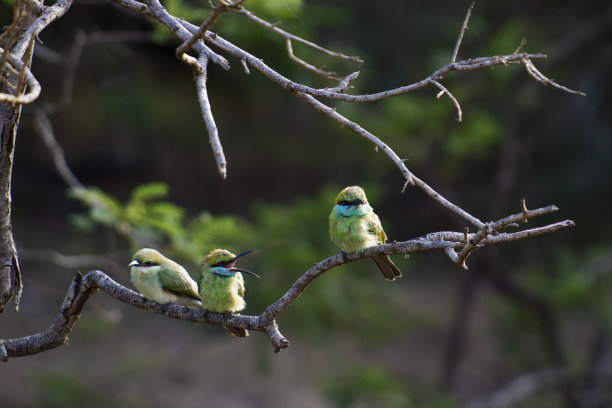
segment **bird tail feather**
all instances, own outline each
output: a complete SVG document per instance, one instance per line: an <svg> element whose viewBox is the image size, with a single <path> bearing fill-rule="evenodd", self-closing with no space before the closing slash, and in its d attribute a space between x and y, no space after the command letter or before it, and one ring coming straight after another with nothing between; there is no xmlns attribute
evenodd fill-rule
<svg viewBox="0 0 612 408"><path fill-rule="evenodd" d="M239 337L248 337L249 333L247 329L236 327L228 327L224 326L230 333L232 336Z"/></svg>
<svg viewBox="0 0 612 408"><path fill-rule="evenodd" d="M384 276L386 280L392 281L397 278L402 276L401 272L397 267L390 259L387 255L376 255L372 257L372 258L379 268Z"/></svg>

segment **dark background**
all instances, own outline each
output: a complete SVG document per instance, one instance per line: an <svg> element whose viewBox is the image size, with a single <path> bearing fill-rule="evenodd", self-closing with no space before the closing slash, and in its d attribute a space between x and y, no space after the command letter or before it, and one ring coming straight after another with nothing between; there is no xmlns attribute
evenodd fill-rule
<svg viewBox="0 0 612 408"><path fill-rule="evenodd" d="M572 218L577 227L548 235L478 250L468 259L469 271L461 270L438 251L393 258L405 274L397 283L383 282L371 261L363 261L339 268L318 279L279 320L281 331L293 342L290 348L275 356L265 335L254 333L246 340L230 337L221 328L176 321L134 309L99 293L89 302L66 347L10 361L0 368L2 406L155 406L440 407L469 406L526 373L564 373L513 407L612 406L611 331L612 317L611 179L611 120L612 8L607 1L485 1L476 4L458 59L512 53L526 36L524 51L547 53L548 59L533 61L541 72L563 85L588 93L582 98L536 82L519 65L451 74L442 82L461 102L465 119L458 124L452 103L432 88L375 103L333 105L376 135L407 160L409 169L454 203L483 220L494 220L519 211L522 196L530 208L556 204L560 213L530 221L530 227ZM262 281L247 280L247 314L258 314L312 264L338 252L327 238L327 217L337 190L349 184L363 185L391 240L403 241L437 230L463 230L466 223L413 187L402 193L403 179L394 164L371 144L319 114L254 70L247 76L234 58L229 72L211 64L209 76L210 99L228 161L228 180L219 177L201 116L190 69L173 56L177 43L163 28L103 1L78 1L65 16L43 31L32 69L44 88L35 106L24 106L16 147L13 184L13 226L25 281L20 313L4 312L0 338L18 337L45 330L55 316L74 272L98 268L130 287L128 266L136 244L110 228L78 229L73 216L88 210L69 194L32 122L34 108L58 105L66 66L49 61L49 50L67 59L76 34L135 31L146 35L129 41L92 43L84 47L75 77L72 102L50 115L57 138L75 175L86 185L96 187L125 203L136 186L153 181L168 183L167 201L183 208L185 225L205 212L223 224L233 250L259 249L259 253L242 264L263 276ZM416 82L449 62L469 2L341 1L270 2L253 4L259 15L327 48L363 57L364 64L338 61L294 44L296 54L345 75L359 69L355 92L375 92ZM213 29L292 79L317 87L332 85L288 61L283 40L238 15L224 15ZM108 261L62 267L49 253L101 255ZM188 9L208 6L193 1L176 13L199 25L205 15ZM181 249L160 238L158 248L181 259ZM0 24L10 23L10 7L0 7ZM197 260L184 255L181 261L195 271Z"/></svg>

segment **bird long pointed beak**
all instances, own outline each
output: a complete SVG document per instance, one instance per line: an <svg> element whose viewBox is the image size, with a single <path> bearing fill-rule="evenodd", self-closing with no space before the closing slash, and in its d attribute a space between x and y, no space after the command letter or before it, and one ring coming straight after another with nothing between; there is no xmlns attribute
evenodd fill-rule
<svg viewBox="0 0 612 408"><path fill-rule="evenodd" d="M244 252L236 256L234 259L235 260L239 258L252 253L257 252L256 250L250 250L245 252Z"/></svg>
<svg viewBox="0 0 612 408"><path fill-rule="evenodd" d="M132 267L133 266L140 265L140 262L137 260L133 260L128 266Z"/></svg>
<svg viewBox="0 0 612 408"><path fill-rule="evenodd" d="M260 276L250 271L240 268L234 267L230 267L229 270L234 271L246 273L254 276L258 278L262 278Z"/></svg>

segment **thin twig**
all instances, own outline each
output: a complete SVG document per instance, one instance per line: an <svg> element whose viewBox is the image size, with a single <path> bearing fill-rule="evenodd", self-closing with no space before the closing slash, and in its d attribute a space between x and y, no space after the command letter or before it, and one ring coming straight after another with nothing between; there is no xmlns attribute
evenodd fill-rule
<svg viewBox="0 0 612 408"><path fill-rule="evenodd" d="M55 166L61 178L72 188L86 188L76 177L67 164L63 150L57 141L54 134L53 127L47 115L43 111L42 109L36 109L34 116L34 124L44 142L52 154Z"/></svg>
<svg viewBox="0 0 612 408"><path fill-rule="evenodd" d="M471 237L459 253L455 262L459 265L464 269L467 269L467 265L465 263L466 259L469 255L484 239L488 237L492 230L491 231L490 225L487 223L481 227L481 228L475 236Z"/></svg>
<svg viewBox="0 0 612 408"><path fill-rule="evenodd" d="M193 33L185 29L181 23L181 21L168 13L167 11L158 0L145 0L143 1L147 6L149 11L153 17L163 24L175 34L176 36L184 41L187 41L193 37ZM208 56L212 62L220 66L226 70L230 70L230 66L228 62L225 58L214 52L201 41L196 41L192 46L197 53L201 55L203 54ZM198 29L195 25L194 34Z"/></svg>
<svg viewBox="0 0 612 408"><path fill-rule="evenodd" d="M455 106L457 110L457 121L460 122L462 121L462 112L461 107L457 99L441 84L437 81L432 79L431 82L441 90L437 95L437 99L438 99L444 94L446 94L453 103Z"/></svg>
<svg viewBox="0 0 612 408"><path fill-rule="evenodd" d="M210 143L215 157L218 171L223 180L227 178L227 163L219 137L218 130L212 112L207 89L207 65L208 57L204 54L198 61L200 67L202 67L201 72L194 72L199 101L204 120L208 131Z"/></svg>
<svg viewBox="0 0 612 408"><path fill-rule="evenodd" d="M145 16L152 17L152 13L148 9L147 5L135 0L111 0L117 5L136 12L141 14Z"/></svg>
<svg viewBox="0 0 612 408"><path fill-rule="evenodd" d="M515 50L513 53L513 54L517 54L526 44L527 43L527 39L524 37L523 37L519 45Z"/></svg>
<svg viewBox="0 0 612 408"><path fill-rule="evenodd" d="M296 41L318 51L333 57L360 63L365 62L358 56L349 56L342 53L332 51L302 38L289 33L281 29L275 24L270 23L258 17L248 10L241 8L242 9L231 10L235 13L240 14L261 25L275 32L288 40Z"/></svg>
<svg viewBox="0 0 612 408"><path fill-rule="evenodd" d="M377 148L382 150L396 165L400 172L406 180L406 184L414 185L421 189L433 199L448 209L462 217L480 229L485 224L480 220L446 199L427 184L409 171L404 162L391 148L374 135L356 123L339 114L336 110L322 103L310 95L302 94L296 94L308 103L317 111L333 119L353 132L365 138L374 144Z"/></svg>
<svg viewBox="0 0 612 408"><path fill-rule="evenodd" d="M529 58L525 57L521 59L527 71L535 80L546 85L550 85L554 87L569 93L584 96L586 96L586 94L582 92L573 90L561 85L556 83L545 76L538 70Z"/></svg>
<svg viewBox="0 0 612 408"><path fill-rule="evenodd" d="M201 39L203 35L216 21L221 14L234 8L239 8L245 0L236 0L235 3L220 1L218 5L213 8L213 9L199 28L191 37L183 42L176 50L176 55L180 57L183 54L194 45L197 41Z"/></svg>
<svg viewBox="0 0 612 408"><path fill-rule="evenodd" d="M320 69L298 57L294 55L292 44L292 40L287 37L286 42L287 51L290 59L298 64L311 71L325 78L340 81L341 79L337 76L336 72L330 71L325 71Z"/></svg>
<svg viewBox="0 0 612 408"><path fill-rule="evenodd" d="M260 59L237 47L220 36L209 31L205 34L204 39L209 43L231 55L246 62L276 84L291 91L305 93L317 97L323 97L328 99L349 102L371 102L417 91L432 84L431 80L439 81L443 77L451 72L476 70L499 65L507 65L515 63L521 63L523 59L546 58L545 54L530 54L526 53L497 56L483 57L465 60L449 64L435 71L423 80L407 85L384 91L368 94L353 95L326 91L321 89L316 89L293 81L283 76L268 66ZM185 21L182 21L186 28L195 32L198 27Z"/></svg>
<svg viewBox="0 0 612 408"><path fill-rule="evenodd" d="M302 93L298 93L297 95L304 100L317 111L333 119L350 130L372 142L376 147L384 152L396 165L409 184L413 184L413 176L404 164L403 162L391 148L374 135L360 126L356 123L351 121L340 114L334 109L320 102L310 95Z"/></svg>
<svg viewBox="0 0 612 408"><path fill-rule="evenodd" d="M451 63L455 63L461 43L465 32L467 28L468 22L471 15L472 10L475 4L473 1L469 7L457 40L451 60Z"/></svg>
<svg viewBox="0 0 612 408"><path fill-rule="evenodd" d="M13 84L12 88L14 89L15 94L0 93L0 102L7 102L13 104L28 104L37 99L41 91L41 87L39 83L26 65L6 50L0 47L0 55L7 61L4 66L0 67L1 70L9 70L14 75L19 74L21 79L17 81L17 85ZM24 80L28 87L28 92L21 94L21 84Z"/></svg>
<svg viewBox="0 0 612 408"><path fill-rule="evenodd" d="M125 265L121 265L111 257L107 255L82 254L78 255L69 255L63 254L54 250L38 249L28 249L20 248L19 254L21 259L29 261L39 261L50 262L63 268L74 269L80 269L86 267L91 267L95 265L101 267L115 271L125 271Z"/></svg>

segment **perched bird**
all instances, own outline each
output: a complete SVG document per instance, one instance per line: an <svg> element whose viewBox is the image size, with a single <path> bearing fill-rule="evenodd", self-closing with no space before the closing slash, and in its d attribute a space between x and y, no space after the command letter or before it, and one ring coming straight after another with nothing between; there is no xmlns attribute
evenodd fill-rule
<svg viewBox="0 0 612 408"><path fill-rule="evenodd" d="M246 305L244 298L245 289L243 277L241 272L247 273L255 276L259 278L259 276L249 271L235 267L237 259L256 251L249 251L236 255L224 249L215 249L207 254L202 262L202 267L199 282L199 291L203 307L209 311L221 313L235 313L244 309ZM239 328L228 328L232 334L238 337L244 337L248 336L248 330Z"/></svg>
<svg viewBox="0 0 612 408"><path fill-rule="evenodd" d="M387 238L379 219L368 202L364 190L359 186L351 186L345 188L337 195L334 206L329 216L329 232L331 241L343 251L347 253L361 253L368 248L386 243ZM376 263L387 280L393 280L401 276L401 272L390 259L387 255L376 255L371 257Z"/></svg>
<svg viewBox="0 0 612 408"><path fill-rule="evenodd" d="M201 308L202 306L197 284L183 267L177 263L167 258L155 249L145 248L139 250L134 256L132 261L129 265L131 268L131 282L142 295L161 304L174 303L181 305Z"/></svg>

